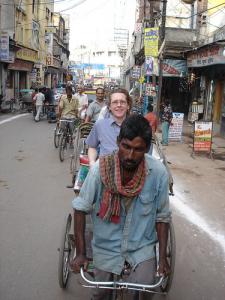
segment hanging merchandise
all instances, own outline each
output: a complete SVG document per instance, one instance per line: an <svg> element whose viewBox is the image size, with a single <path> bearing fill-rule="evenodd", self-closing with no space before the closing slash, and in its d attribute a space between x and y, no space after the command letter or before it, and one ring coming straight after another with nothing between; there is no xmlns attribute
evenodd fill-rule
<svg viewBox="0 0 225 300"><path fill-rule="evenodd" d="M145 96L151 96L151 83L146 83L145 88Z"/></svg>

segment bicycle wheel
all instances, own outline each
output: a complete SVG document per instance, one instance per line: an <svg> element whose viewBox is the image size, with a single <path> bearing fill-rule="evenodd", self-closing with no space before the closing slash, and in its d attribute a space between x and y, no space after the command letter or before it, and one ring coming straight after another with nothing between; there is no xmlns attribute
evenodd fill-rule
<svg viewBox="0 0 225 300"><path fill-rule="evenodd" d="M67 136L64 134L63 133L60 137L59 146L59 157L61 162L65 161L64 160L64 157L65 151L67 147Z"/></svg>
<svg viewBox="0 0 225 300"><path fill-rule="evenodd" d="M60 246L59 250L59 254L58 273L58 278L59 284L62 289L66 288L70 272L69 268L69 264L72 257L73 252L73 248L72 243L70 237L70 232L72 220L72 218L71 214L69 214L66 221L66 226L62 233Z"/></svg>
<svg viewBox="0 0 225 300"><path fill-rule="evenodd" d="M55 148L58 148L59 146L60 135L60 131L59 126L55 126L57 127L54 129L54 144Z"/></svg>
<svg viewBox="0 0 225 300"><path fill-rule="evenodd" d="M161 287L161 291L164 292L168 293L171 287L173 279L175 266L176 248L175 234L174 227L172 222L170 222L169 226L169 230L167 246L167 259L169 263L170 267L170 273L165 279Z"/></svg>

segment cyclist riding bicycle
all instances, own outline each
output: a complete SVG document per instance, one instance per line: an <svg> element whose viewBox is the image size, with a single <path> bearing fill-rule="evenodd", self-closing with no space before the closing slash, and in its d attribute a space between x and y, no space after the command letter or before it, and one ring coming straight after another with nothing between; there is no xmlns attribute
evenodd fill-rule
<svg viewBox="0 0 225 300"><path fill-rule="evenodd" d="M74 122L67 123L70 129L70 133L72 134L74 129L75 122L78 117L79 99L75 97L72 93L72 86L67 86L66 89L66 95L62 95L60 99L59 105L59 109L58 120L62 119L63 120L74 120ZM60 128L63 129L67 126L66 122L62 122L60 125Z"/></svg>
<svg viewBox="0 0 225 300"><path fill-rule="evenodd" d="M169 207L168 188L168 172L161 162L146 154L149 150L152 135L149 123L142 115L131 115L123 121L118 138L118 151L110 155L101 156L91 169L82 187L78 197L73 200L74 216L74 233L76 244L76 254L71 264L72 269L77 273L82 266L86 271L89 262L87 256L85 245L85 230L86 214L90 213L93 224L93 231L92 248L93 252L94 276L96 281L111 281L114 275L121 275L126 282L151 284L155 281L156 267L155 246L158 239L159 245L159 257L158 274L167 276L170 270L166 255L168 231L171 215ZM151 295L144 294L138 295L138 291L127 291L123 299L131 300L142 299L152 299ZM94 290L91 300L97 300L110 299L110 289L100 290ZM123 272L126 265L126 273Z"/></svg>

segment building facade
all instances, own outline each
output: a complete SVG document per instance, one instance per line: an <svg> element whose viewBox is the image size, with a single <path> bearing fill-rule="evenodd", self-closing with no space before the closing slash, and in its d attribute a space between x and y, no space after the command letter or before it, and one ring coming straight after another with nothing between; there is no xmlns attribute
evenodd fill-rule
<svg viewBox="0 0 225 300"><path fill-rule="evenodd" d="M123 59L121 56L120 50L115 42L111 42L113 43L106 45L100 45L90 48L83 45L76 51L76 55L73 62L72 60L70 64L70 69L74 76L75 80L83 82L91 82L97 85L102 85L112 80L119 81L121 77L121 70L123 63Z"/></svg>
<svg viewBox="0 0 225 300"><path fill-rule="evenodd" d="M190 121L198 120L213 121L214 134L220 134L225 137L225 73L224 68L225 50L225 25L223 1L217 0L213 1L203 0L199 1L185 0L181 3L175 0L168 2L164 11L163 2L157 1L137 0L136 19L136 23L133 36L133 41L128 52L124 67L124 80L128 89L136 90L139 97L150 90L151 100L156 107L159 102L166 98L171 100L174 111L180 112L184 112ZM146 57L144 51L144 29L155 27L159 27L159 43L158 48L159 52L156 58L156 69L159 68L148 77L146 73ZM160 76L159 71L162 72L162 81L159 80ZM151 87L146 90L146 86Z"/></svg>
<svg viewBox="0 0 225 300"><path fill-rule="evenodd" d="M1 82L0 93L5 100L12 98L19 98L20 90L44 86L51 88L55 87L60 82L65 81L66 74L68 70L69 54L69 20L68 16L63 17L58 13L54 13L54 2L30 0L2 1L0 1L0 23L1 27L0 36L1 45L0 52L0 76Z"/></svg>

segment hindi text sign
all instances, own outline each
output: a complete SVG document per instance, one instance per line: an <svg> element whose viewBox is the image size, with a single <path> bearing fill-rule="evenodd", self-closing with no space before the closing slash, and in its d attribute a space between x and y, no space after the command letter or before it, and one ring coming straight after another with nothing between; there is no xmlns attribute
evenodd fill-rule
<svg viewBox="0 0 225 300"><path fill-rule="evenodd" d="M200 121L195 121L194 128L194 135L193 148L194 152L205 152L209 153L211 152L212 140L212 122Z"/></svg>
<svg viewBox="0 0 225 300"><path fill-rule="evenodd" d="M182 113L174 112L172 122L169 129L169 140L172 141L181 141L182 137L183 125L184 114Z"/></svg>
<svg viewBox="0 0 225 300"><path fill-rule="evenodd" d="M144 48L145 56L159 57L158 56L158 45L159 33L159 29L158 27L154 27L152 28L145 28L144 33Z"/></svg>

